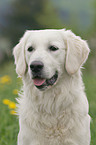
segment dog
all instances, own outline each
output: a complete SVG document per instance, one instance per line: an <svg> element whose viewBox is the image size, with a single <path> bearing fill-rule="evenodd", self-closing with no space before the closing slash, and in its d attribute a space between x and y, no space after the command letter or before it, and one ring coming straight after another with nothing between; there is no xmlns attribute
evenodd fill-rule
<svg viewBox="0 0 96 145"><path fill-rule="evenodd" d="M53 29L48 29L46 30L27 30L22 38L21 38L19 43L14 47L13 54L15 58L16 70L19 77L22 77L23 83L23 91L18 95L20 96L18 100L19 103L18 108L19 121L20 129L18 136L18 145L90 145L90 117L88 113L89 107L86 95L84 89L84 85L82 79L81 69L83 64L84 64L88 57L90 50L86 41L77 36L70 30L61 29L57 30Z"/></svg>

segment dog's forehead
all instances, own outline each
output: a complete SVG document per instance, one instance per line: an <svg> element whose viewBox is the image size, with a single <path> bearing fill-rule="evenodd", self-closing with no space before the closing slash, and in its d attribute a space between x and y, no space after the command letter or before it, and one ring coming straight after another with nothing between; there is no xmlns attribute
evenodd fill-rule
<svg viewBox="0 0 96 145"><path fill-rule="evenodd" d="M60 30L34 30L33 32L32 30L28 39L28 41L33 41L34 43L37 42L44 42L42 43L46 42L50 41L48 42L53 41L62 41L63 39L62 34Z"/></svg>

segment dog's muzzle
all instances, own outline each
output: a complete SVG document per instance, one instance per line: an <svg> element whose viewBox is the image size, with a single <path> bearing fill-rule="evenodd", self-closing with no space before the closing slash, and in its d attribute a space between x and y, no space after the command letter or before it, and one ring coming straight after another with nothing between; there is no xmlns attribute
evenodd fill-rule
<svg viewBox="0 0 96 145"><path fill-rule="evenodd" d="M31 63L30 68L32 72L33 76L33 79L32 77L35 86L39 89L42 90L44 90L49 87L54 85L56 83L58 76L58 72L56 71L54 75L49 79L47 79L42 76L42 72L44 65L41 61L35 61Z"/></svg>

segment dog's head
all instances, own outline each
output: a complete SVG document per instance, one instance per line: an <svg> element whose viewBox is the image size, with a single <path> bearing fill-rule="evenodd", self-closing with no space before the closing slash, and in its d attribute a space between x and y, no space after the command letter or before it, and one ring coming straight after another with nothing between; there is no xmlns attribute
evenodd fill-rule
<svg viewBox="0 0 96 145"><path fill-rule="evenodd" d="M74 34L70 31L66 31L63 29L59 30L41 30L27 31L21 39L19 43L15 47L13 53L15 58L16 70L17 74L20 76L24 76L26 73L26 71L34 83L34 84L38 89L43 90L48 87L51 86L55 85L59 80L60 76L64 73L65 69L69 75L72 75L76 73L80 68L87 58L89 53L89 49L87 43L79 37Z"/></svg>

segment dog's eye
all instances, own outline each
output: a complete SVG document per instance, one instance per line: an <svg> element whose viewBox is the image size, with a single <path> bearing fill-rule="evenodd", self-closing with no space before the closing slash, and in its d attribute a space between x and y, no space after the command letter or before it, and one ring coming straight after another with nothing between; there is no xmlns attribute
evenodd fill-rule
<svg viewBox="0 0 96 145"><path fill-rule="evenodd" d="M29 52L33 51L34 48L32 46L27 49Z"/></svg>
<svg viewBox="0 0 96 145"><path fill-rule="evenodd" d="M54 51L58 50L59 48L55 46L51 46L50 45L49 50Z"/></svg>

